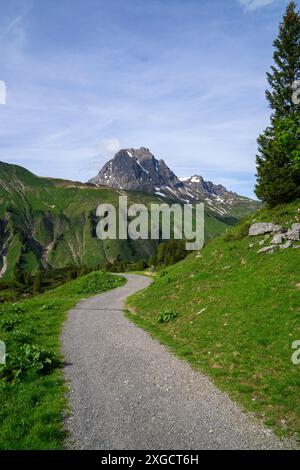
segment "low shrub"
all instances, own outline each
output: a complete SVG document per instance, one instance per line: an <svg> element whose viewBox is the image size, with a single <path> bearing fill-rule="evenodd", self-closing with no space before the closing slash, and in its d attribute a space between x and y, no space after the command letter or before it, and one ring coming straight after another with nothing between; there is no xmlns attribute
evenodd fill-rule
<svg viewBox="0 0 300 470"><path fill-rule="evenodd" d="M224 236L224 241L230 242L231 241L240 241L247 237L249 232L249 229L251 224L247 222L241 224L227 232Z"/></svg>
<svg viewBox="0 0 300 470"><path fill-rule="evenodd" d="M166 310L162 312L161 312L158 318L158 321L161 323L166 323L178 317L178 312L171 310Z"/></svg>
<svg viewBox="0 0 300 470"><path fill-rule="evenodd" d="M107 290L120 285L120 280L116 277L112 277L110 274L101 272L96 272L85 276L81 278L74 282L75 294L83 294L85 295Z"/></svg>
<svg viewBox="0 0 300 470"><path fill-rule="evenodd" d="M49 372L60 365L59 358L51 351L38 345L24 344L17 349L14 353L6 353L6 364L0 366L0 378L5 379L10 382L23 378L30 374L39 374L37 375L45 374Z"/></svg>

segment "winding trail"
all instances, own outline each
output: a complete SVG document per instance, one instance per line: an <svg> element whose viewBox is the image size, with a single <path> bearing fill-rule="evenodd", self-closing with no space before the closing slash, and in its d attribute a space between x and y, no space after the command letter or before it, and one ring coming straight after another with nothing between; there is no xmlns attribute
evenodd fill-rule
<svg viewBox="0 0 300 470"><path fill-rule="evenodd" d="M191 368L187 363L176 358L163 346L125 318L122 311L126 297L150 284L150 279L136 275L126 275L127 285L83 301L71 310L62 335L64 356L66 361L65 376L70 385L69 399L72 413L66 420L65 425L70 434L65 447L77 449L100 449L104 450L125 449L264 449L284 448L284 444L249 415L245 414L223 393L216 389L207 377Z"/></svg>

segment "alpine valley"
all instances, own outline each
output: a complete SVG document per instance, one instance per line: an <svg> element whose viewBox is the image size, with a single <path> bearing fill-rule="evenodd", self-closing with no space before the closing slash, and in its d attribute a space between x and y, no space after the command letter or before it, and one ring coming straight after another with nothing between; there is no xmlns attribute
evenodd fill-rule
<svg viewBox="0 0 300 470"><path fill-rule="evenodd" d="M61 268L69 266L86 266L90 268L103 267L109 262L119 261L129 263L147 259L156 253L157 242L149 240L99 240L96 236L96 208L101 203L111 203L117 208L120 194L128 197L128 204L141 203L148 207L151 203L173 202L186 203L205 202L205 237L207 241L222 233L229 227L234 225L242 218L258 208L259 202L238 195L221 186L203 180L201 176L195 175L189 178L180 179L170 170L163 160L157 160L147 148L137 149L122 149L104 166L96 177L85 183L36 176L22 167L0 162L0 277L12 278L16 266L23 271L34 274L41 269Z"/></svg>

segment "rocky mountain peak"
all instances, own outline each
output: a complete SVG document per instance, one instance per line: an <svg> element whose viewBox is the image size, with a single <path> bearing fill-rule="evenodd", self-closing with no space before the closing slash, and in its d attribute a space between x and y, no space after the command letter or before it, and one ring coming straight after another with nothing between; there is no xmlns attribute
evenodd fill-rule
<svg viewBox="0 0 300 470"><path fill-rule="evenodd" d="M144 147L140 147L139 149L135 149L133 148L129 149L125 149L129 154L132 157L136 159L142 158L147 159L153 159L155 158L148 148Z"/></svg>
<svg viewBox="0 0 300 470"><path fill-rule="evenodd" d="M122 189L144 191L153 193L162 187L167 186L172 188L183 185L173 172L168 167L163 160L157 160L148 148L142 147L138 149L131 148L127 149L122 149L108 162L102 168L97 176L88 182L98 185L107 185L111 187Z"/></svg>
<svg viewBox="0 0 300 470"><path fill-rule="evenodd" d="M103 185L124 190L135 190L154 194L162 200L171 199L178 202L189 203L193 203L199 201L204 201L209 208L220 216L225 216L231 209L233 205L240 204L252 204L252 201L227 190L224 186L215 184L210 181L205 181L203 177L199 175L195 175L185 178L178 178L166 164L163 159L157 160L148 148L141 147L138 149L130 148L122 149L116 153L114 157L105 164L96 177L93 178L88 182L99 186Z"/></svg>
<svg viewBox="0 0 300 470"><path fill-rule="evenodd" d="M235 193L228 191L225 187L221 185L217 185L210 181L205 181L202 176L198 175L193 175L193 176L189 178L184 178L180 180L183 181L185 185L194 190L197 191L208 194L218 196L231 195L235 195Z"/></svg>

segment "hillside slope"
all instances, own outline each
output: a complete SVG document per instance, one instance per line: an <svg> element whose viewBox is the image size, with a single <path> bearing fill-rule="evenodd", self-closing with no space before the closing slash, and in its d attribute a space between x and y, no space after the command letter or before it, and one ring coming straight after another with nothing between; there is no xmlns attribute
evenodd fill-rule
<svg viewBox="0 0 300 470"><path fill-rule="evenodd" d="M137 241L111 240L103 241L96 239L95 230L97 221L94 216L97 206L101 203L110 203L118 206L119 192L108 188L97 188L79 183L38 177L21 167L0 163L0 255L0 268L7 267L5 273L7 277L11 276L17 262L25 271L34 272L41 268L58 268L70 265L86 265L91 267L104 266L107 261L121 260L132 261L148 257L155 252L155 244L147 240ZM149 195L133 195L127 194L129 203L142 202L146 204L158 201Z"/></svg>
<svg viewBox="0 0 300 470"><path fill-rule="evenodd" d="M105 266L106 262L116 260L130 262L148 258L155 253L157 242L149 240L110 240L102 241L97 239L95 233L96 222L95 211L99 203L111 203L117 208L119 195L127 195L129 204L142 203L148 206L152 203L162 203L161 199L155 195L134 191L122 191L106 187L98 187L83 183L38 177L21 167L0 162L0 277L11 277L17 263L23 271L34 273L41 268L59 268L71 265L85 265L90 267ZM230 225L236 222L238 215L230 218L214 214L208 206L206 210L206 241L223 232Z"/></svg>
<svg viewBox="0 0 300 470"><path fill-rule="evenodd" d="M147 290L132 297L129 302L131 319L148 330L162 342L166 344L178 355L189 361L193 367L201 369L210 375L219 387L229 392L234 399L243 404L246 410L254 411L268 426L274 426L277 432L283 434L300 434L300 365L292 364L292 343L300 338L300 250L294 248L278 249L273 253L257 253L263 243L264 236L248 237L248 230L251 223L261 221L278 223L289 227L300 219L300 200L292 204L279 207L271 211L261 210L228 233L212 241L200 252L192 254L183 261L157 274L154 283ZM158 322L160 313L167 313L174 320ZM160 320L169 320L164 314ZM300 241L293 244L299 247Z"/></svg>

